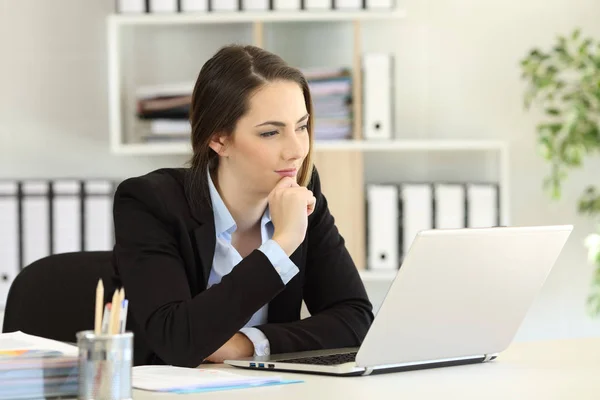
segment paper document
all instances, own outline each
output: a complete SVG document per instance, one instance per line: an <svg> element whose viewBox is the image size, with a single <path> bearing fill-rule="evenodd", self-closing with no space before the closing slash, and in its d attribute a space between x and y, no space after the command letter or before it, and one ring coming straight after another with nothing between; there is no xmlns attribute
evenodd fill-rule
<svg viewBox="0 0 600 400"><path fill-rule="evenodd" d="M154 391L178 391L208 389L218 389L223 388L232 389L240 386L247 387L258 386L278 383L282 381L280 377L267 374L261 377L251 376L246 376L220 370L210 369L176 367L172 366L146 365L142 366L133 367L132 372L133 387L139 389Z"/></svg>
<svg viewBox="0 0 600 400"><path fill-rule="evenodd" d="M61 342L27 334L20 331L0 334L0 351L25 350L42 350L57 351L68 356L78 356L78 350L77 346L71 345Z"/></svg>

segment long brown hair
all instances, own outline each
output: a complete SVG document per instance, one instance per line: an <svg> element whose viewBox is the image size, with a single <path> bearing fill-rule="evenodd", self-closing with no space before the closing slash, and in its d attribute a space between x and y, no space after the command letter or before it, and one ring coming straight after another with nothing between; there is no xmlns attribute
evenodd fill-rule
<svg viewBox="0 0 600 400"><path fill-rule="evenodd" d="M302 90L309 118L307 123L310 143L309 152L298 174L298 185L307 186L311 178L313 167L313 121L312 102L307 81L301 71L288 65L281 57L255 46L230 45L220 49L216 54L203 65L196 81L191 100L190 121L192 130L191 139L193 155L190 161L191 174L188 183L194 202L209 199L207 176L207 168L215 168L218 163L218 154L208 146L215 133L226 135L232 134L237 122L248 110L250 96L264 84L279 80L295 81Z"/></svg>

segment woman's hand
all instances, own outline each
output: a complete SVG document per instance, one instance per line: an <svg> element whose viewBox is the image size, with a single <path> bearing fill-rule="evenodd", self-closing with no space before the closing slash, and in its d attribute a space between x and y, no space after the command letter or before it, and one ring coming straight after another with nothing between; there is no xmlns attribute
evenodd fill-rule
<svg viewBox="0 0 600 400"><path fill-rule="evenodd" d="M215 352L204 360L215 363L223 363L224 360L229 359L234 359L244 357L249 357L254 355L254 345L247 336L239 332L238 332Z"/></svg>
<svg viewBox="0 0 600 400"><path fill-rule="evenodd" d="M274 231L273 238L289 256L295 251L305 238L308 222L308 217L314 210L316 200L311 191L304 187L298 185L296 181L290 177L284 177L277 184L268 197L269 206L271 217L274 227Z"/></svg>

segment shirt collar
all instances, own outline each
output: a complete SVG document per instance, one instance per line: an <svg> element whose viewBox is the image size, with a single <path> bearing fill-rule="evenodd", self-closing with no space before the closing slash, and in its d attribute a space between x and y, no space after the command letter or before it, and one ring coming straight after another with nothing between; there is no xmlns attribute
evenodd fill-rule
<svg viewBox="0 0 600 400"><path fill-rule="evenodd" d="M234 232L237 228L235 221L222 199L212 180L211 173L207 171L210 196L213 208L213 210L216 234L218 236L226 232L230 234ZM270 211L268 205L261 218L261 227L272 221L271 220Z"/></svg>

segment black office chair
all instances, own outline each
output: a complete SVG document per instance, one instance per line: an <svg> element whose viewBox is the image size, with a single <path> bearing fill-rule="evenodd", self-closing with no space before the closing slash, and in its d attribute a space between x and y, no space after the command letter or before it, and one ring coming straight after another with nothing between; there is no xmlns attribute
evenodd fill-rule
<svg viewBox="0 0 600 400"><path fill-rule="evenodd" d="M99 278L103 279L105 303L111 301L116 286L111 262L112 252L106 251L55 254L35 261L20 272L11 285L7 298L3 327L3 332L21 331L25 333L65 342L76 343L76 333L83 330L94 330L95 298L96 288ZM136 333L135 325L128 314L126 329L134 332L134 365L144 364L147 359L148 350L142 337Z"/></svg>

